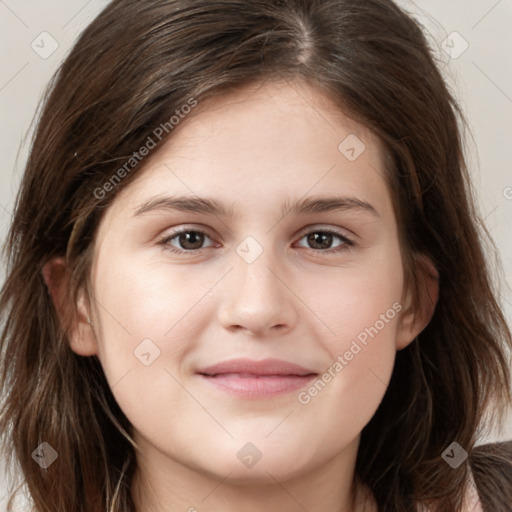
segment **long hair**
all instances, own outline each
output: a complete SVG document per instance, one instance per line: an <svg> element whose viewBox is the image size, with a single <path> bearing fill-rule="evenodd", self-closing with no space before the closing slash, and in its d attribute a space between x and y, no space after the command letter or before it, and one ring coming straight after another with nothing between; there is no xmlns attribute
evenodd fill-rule
<svg viewBox="0 0 512 512"><path fill-rule="evenodd" d="M8 273L0 297L3 318L0 345L2 359L0 427L4 457L19 468L36 512L135 512L129 489L136 462L130 424L116 403L96 356L82 357L70 350L67 335L80 288L88 290L94 237L103 213L146 163L135 161L134 153L146 145L149 137L160 146L172 137L175 126L170 119L189 106L255 82L265 80L304 80L329 94L341 111L371 129L385 145L388 186L393 196L407 283L419 294L417 255L429 256L439 273L439 299L431 322L408 347L398 352L391 381L377 412L363 430L356 465L356 476L371 488L381 512L410 512L421 504L435 504L439 512L459 511L468 481L468 463L453 469L440 455L454 441L470 454L484 425L500 418L500 412L511 399L508 350L512 345L511 335L499 304L483 242L490 238L477 213L463 150L464 116L441 74L422 28L407 12L387 0L113 0L83 32L50 83L37 124L4 251ZM60 321L41 273L42 266L54 256L65 256L71 275L67 299L68 315ZM44 470L34 461L33 452L45 441L59 454L57 460Z"/></svg>

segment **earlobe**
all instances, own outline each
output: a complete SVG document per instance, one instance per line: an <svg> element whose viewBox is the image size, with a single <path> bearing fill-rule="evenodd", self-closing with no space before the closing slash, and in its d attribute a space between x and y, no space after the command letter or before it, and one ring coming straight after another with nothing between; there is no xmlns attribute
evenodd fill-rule
<svg viewBox="0 0 512 512"><path fill-rule="evenodd" d="M406 306L399 320L399 325L396 343L396 349L400 350L408 346L429 323L434 313L438 301L439 293L439 274L432 261L429 257L423 254L416 254L414 257L418 271L419 276L418 283L418 296L419 300L417 309L414 308L414 302L412 298L413 289L407 290Z"/></svg>
<svg viewBox="0 0 512 512"><path fill-rule="evenodd" d="M61 257L56 257L47 262L42 269L42 274L52 299L60 324L65 326L67 321L66 314L66 308L67 294L70 276L67 267L65 258ZM70 347L77 355L88 356L94 355L98 353L96 336L89 318L89 312L83 296L82 291L76 307L76 314L73 321L69 327L68 336Z"/></svg>

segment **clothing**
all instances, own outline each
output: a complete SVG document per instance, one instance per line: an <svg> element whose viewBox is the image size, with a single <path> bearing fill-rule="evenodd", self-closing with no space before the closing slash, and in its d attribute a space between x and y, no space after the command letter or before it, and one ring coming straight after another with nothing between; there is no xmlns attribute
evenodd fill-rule
<svg viewBox="0 0 512 512"><path fill-rule="evenodd" d="M474 477L472 471L470 471L470 479L471 483L470 483L468 492L465 499L463 509L464 512L485 512L482 507L479 494L475 484Z"/></svg>
<svg viewBox="0 0 512 512"><path fill-rule="evenodd" d="M473 490L477 490L480 501L480 509L475 509L484 512L512 512L512 440L505 442L500 442L490 443L474 446L469 455L469 459L472 475L474 485ZM473 512L470 507L468 512Z"/></svg>

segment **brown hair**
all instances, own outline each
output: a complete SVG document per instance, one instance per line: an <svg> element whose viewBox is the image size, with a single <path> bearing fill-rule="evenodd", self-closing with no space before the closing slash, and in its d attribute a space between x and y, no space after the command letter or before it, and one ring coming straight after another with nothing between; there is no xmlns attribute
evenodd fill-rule
<svg viewBox="0 0 512 512"><path fill-rule="evenodd" d="M80 288L87 288L95 234L103 214L121 189L129 185L143 165L132 165L106 194L98 193L146 142L149 136L192 98L200 102L250 83L268 79L305 80L329 94L343 112L369 127L382 141L386 150L390 188L394 195L407 281L418 290L418 254L430 257L439 273L439 299L433 318L413 343L398 353L391 383L374 417L363 430L355 475L371 488L381 512L412 512L418 504L436 505L439 512L459 511L469 476L467 463L454 470L440 456L454 440L471 454L485 419L500 418L501 407L510 402L510 376L506 348L512 345L511 335L497 300L482 242L487 233L477 214L462 148L463 115L442 77L419 23L389 0L113 0L84 31L51 82L36 129L5 248L8 270L0 301L4 321L0 340L3 362L0 377L3 397L0 420L4 454L19 465L37 512L135 511L129 488L136 460L130 425L114 399L97 358L79 356L70 349L66 336ZM60 322L40 271L52 256L65 256L72 276L68 294L69 316ZM44 440L57 450L59 459L44 471L31 458L32 451ZM491 494L483 507L493 511L499 497ZM173 136L170 128L159 144Z"/></svg>

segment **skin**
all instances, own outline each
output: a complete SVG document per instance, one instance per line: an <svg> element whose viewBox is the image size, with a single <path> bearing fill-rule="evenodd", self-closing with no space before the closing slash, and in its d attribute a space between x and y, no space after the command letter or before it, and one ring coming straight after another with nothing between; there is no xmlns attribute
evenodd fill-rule
<svg viewBox="0 0 512 512"><path fill-rule="evenodd" d="M253 85L198 105L128 187L122 190L104 216L97 232L91 279L94 299L90 305L85 298L78 303L79 319L70 337L71 348L79 355L98 355L118 404L134 426L134 438L139 446L137 471L132 488L138 512L187 510L210 511L361 511L365 488L352 484L361 431L374 414L385 393L393 368L396 351L405 348L429 322L437 299L437 280L426 279L429 297L422 297L421 310L412 315L412 291L404 289L403 268L391 198L384 176L382 147L379 140L366 128L338 112L324 93L303 82L267 82L257 87ZM199 368L240 356L258 360L273 357L299 364L321 375L349 350L355 338L397 303L402 308L307 404L299 403L296 391L266 399L244 399L216 390L195 373ZM153 198L171 194L214 198L234 209L232 217L160 209L133 216L139 207ZM378 215L359 209L282 216L281 205L307 196L351 196L372 204ZM202 230L208 235L186 254L175 254L159 242L185 226L191 231ZM56 258L46 267L45 276L56 302L65 290L65 261ZM161 355L146 367L133 354L139 343L149 337L158 347ZM337 148L352 133L366 145L359 157L351 162ZM235 251L247 236L253 237L264 251L250 264ZM331 228L353 241L353 247L334 236L324 249L305 235ZM263 454L254 466L247 468L236 454L249 441ZM176 236L166 246L185 251L188 247ZM342 249L330 255L325 250Z"/></svg>

